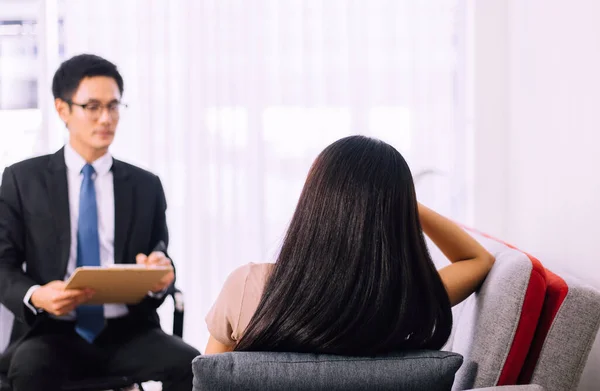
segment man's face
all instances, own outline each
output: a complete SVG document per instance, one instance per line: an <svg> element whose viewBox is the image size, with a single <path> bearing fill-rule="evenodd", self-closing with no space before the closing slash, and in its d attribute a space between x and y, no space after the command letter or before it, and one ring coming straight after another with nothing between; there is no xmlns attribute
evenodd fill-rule
<svg viewBox="0 0 600 391"><path fill-rule="evenodd" d="M70 133L71 144L76 147L100 151L108 149L113 140L119 119L119 102L121 97L117 83L113 78L104 76L94 76L82 79L78 88L71 99L72 105L59 99L55 102L57 110L61 118L65 122ZM80 106L85 104L85 108Z"/></svg>

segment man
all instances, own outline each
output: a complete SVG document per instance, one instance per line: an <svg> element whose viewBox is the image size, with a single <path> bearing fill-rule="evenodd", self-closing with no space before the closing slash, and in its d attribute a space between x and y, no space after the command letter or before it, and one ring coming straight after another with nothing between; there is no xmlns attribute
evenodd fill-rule
<svg viewBox="0 0 600 391"><path fill-rule="evenodd" d="M15 316L11 344L0 361L0 372L7 372L15 391L59 390L62 383L67 379L113 375L138 375L148 380L161 380L165 391L189 391L192 386L191 360L200 353L179 339L162 332L156 310L163 302L166 290L174 281L174 272L167 275L138 305L83 305L94 293L89 290L65 289L65 281L77 266L103 266L115 263L136 263L148 265L172 265L171 261L164 252L168 237L165 213L166 203L163 188L158 177L146 171L112 158L108 150L113 140L122 107L123 80L115 65L101 57L84 54L64 61L54 76L52 88L57 112L71 134L68 144L56 153L23 161L5 169L0 190L0 300Z"/></svg>

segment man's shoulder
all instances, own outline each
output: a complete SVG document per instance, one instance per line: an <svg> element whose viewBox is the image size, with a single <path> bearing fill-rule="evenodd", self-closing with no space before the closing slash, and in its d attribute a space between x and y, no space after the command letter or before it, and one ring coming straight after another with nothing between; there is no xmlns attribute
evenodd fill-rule
<svg viewBox="0 0 600 391"><path fill-rule="evenodd" d="M142 168L138 166L123 161L118 159L114 159L115 170L121 170L125 172L133 177L139 181L143 181L155 182L159 180L158 176L150 171Z"/></svg>
<svg viewBox="0 0 600 391"><path fill-rule="evenodd" d="M6 168L10 170L16 175L25 174L30 174L43 168L48 167L51 160L52 154L47 154L49 155L44 155L30 158L20 161L11 165Z"/></svg>

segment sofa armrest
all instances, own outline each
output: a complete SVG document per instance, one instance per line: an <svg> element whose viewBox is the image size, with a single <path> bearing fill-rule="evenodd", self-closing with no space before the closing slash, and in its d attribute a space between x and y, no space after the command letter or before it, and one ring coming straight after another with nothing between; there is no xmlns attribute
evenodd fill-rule
<svg viewBox="0 0 600 391"><path fill-rule="evenodd" d="M480 388L474 389L470 391L544 391L544 387L534 384L530 384L528 385L518 385L500 386Z"/></svg>

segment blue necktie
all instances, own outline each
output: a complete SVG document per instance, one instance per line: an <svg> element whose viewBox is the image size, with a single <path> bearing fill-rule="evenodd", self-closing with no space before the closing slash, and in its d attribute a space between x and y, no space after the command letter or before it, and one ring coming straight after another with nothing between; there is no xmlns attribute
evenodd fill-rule
<svg viewBox="0 0 600 391"><path fill-rule="evenodd" d="M81 185L77 237L77 267L84 266L100 266L100 251L98 229L98 218L96 196L93 178L94 169L91 165L87 164L83 167L82 172L84 177ZM105 323L103 305L81 305L76 310L76 331L85 339L91 343L103 329Z"/></svg>

